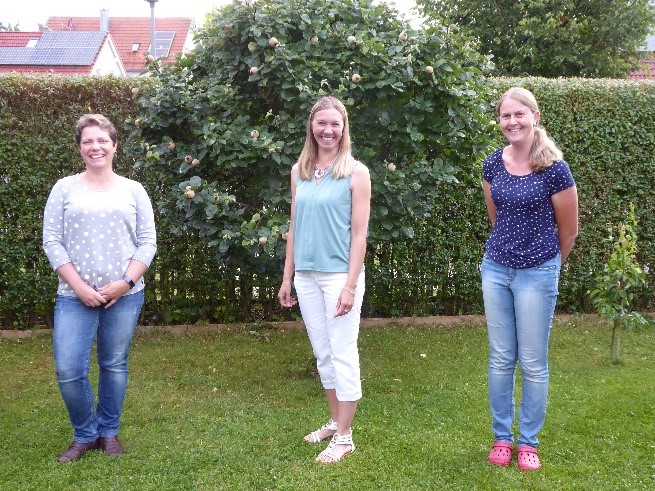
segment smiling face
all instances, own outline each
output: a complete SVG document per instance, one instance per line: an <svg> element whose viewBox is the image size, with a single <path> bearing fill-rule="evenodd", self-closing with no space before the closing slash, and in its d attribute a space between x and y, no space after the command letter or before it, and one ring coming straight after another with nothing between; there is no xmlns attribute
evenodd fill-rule
<svg viewBox="0 0 655 491"><path fill-rule="evenodd" d="M534 127L539 121L539 112L532 109L528 106L510 97L504 99L500 105L498 110L501 129L503 134L510 144L519 144L523 142L531 144L534 134Z"/></svg>
<svg viewBox="0 0 655 491"><path fill-rule="evenodd" d="M340 112L334 108L329 108L315 112L312 119L311 126L312 133L320 151L332 153L338 150L343 133L344 127L344 120Z"/></svg>
<svg viewBox="0 0 655 491"><path fill-rule="evenodd" d="M86 126L82 131L80 137L80 152L87 169L95 169L97 170L107 168L111 169L113 160L117 145L111 138L108 132L102 129L98 126Z"/></svg>

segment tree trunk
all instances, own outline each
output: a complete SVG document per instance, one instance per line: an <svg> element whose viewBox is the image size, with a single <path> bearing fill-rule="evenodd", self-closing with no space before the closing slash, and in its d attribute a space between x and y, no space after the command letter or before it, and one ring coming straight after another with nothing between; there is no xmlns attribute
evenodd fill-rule
<svg viewBox="0 0 655 491"><path fill-rule="evenodd" d="M620 360L621 344L621 324L618 320L614 320L613 324L612 339L611 354L612 352L612 362L617 364Z"/></svg>

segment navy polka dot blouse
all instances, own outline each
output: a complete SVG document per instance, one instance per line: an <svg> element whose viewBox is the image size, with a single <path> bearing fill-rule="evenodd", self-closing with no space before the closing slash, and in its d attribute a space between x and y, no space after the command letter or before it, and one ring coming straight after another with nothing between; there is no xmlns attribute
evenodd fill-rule
<svg viewBox="0 0 655 491"><path fill-rule="evenodd" d="M486 243L486 253L493 260L503 265L518 269L534 267L554 257L560 252L557 229L551 197L557 193L576 185L568 165L564 160L558 160L551 166L541 171L522 176L511 175L505 168L502 158L502 147L489 155L485 160L483 166L483 179L491 185L491 196L496 208L496 222Z"/></svg>

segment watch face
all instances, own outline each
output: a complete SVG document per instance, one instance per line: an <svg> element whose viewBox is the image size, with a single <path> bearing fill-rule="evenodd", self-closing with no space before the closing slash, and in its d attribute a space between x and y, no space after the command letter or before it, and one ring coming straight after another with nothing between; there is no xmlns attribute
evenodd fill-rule
<svg viewBox="0 0 655 491"><path fill-rule="evenodd" d="M135 285L134 281L127 275L124 275L122 279L129 284L130 288L133 288Z"/></svg>

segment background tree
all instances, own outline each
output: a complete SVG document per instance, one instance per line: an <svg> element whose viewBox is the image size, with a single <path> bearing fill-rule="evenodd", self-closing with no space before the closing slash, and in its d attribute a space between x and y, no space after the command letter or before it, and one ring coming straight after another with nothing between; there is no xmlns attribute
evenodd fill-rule
<svg viewBox="0 0 655 491"><path fill-rule="evenodd" d="M588 293L598 314L612 322L611 358L614 363L620 362L621 350L621 331L625 328L630 329L637 325L642 325L646 323L646 319L638 312L631 310L635 295L635 291L646 285L646 274L637 261L637 244L635 208L631 202L626 222L618 224L618 236L614 242L610 256L601 274L596 277L596 287ZM611 227L608 241L611 245L613 240Z"/></svg>
<svg viewBox="0 0 655 491"><path fill-rule="evenodd" d="M443 195L445 185L476 169L489 141L488 90L484 75L490 68L486 59L455 37L448 37L437 29L415 31L386 5L375 6L368 0L260 0L256 2L236 2L215 12L197 35L197 48L177 64L163 69L155 60L150 63L150 83L138 97L145 114L132 123L134 156L148 179L156 180L160 198L156 201L161 217L177 233L194 233L213 247L220 267L232 268L247 267L261 275L277 274L284 251L290 204L289 172L301 152L309 110L320 95L335 94L345 102L350 114L355 156L370 168L373 184L370 244L382 243L402 235L412 237L415 222L429 218L432 205Z"/></svg>
<svg viewBox="0 0 655 491"><path fill-rule="evenodd" d="M500 0L416 0L424 15L450 26L458 26L464 32L477 39L482 53L492 55L500 75L521 76L568 77L573 76L625 78L642 54L646 37L655 25L655 7L649 5L649 0L524 0L520 1Z"/></svg>

